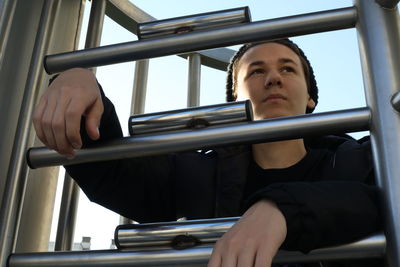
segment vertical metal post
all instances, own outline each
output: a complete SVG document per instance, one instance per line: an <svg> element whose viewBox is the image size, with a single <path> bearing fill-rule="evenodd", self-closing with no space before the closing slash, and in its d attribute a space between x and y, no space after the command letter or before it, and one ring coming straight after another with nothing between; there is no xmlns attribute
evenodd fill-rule
<svg viewBox="0 0 400 267"><path fill-rule="evenodd" d="M0 267L6 267L8 257L14 249L16 234L18 227L19 218L26 180L27 172L27 166L25 160L25 154L30 138L31 119L35 101L40 84L42 80L43 70L42 61L44 54L48 47L48 40L50 39L51 31L59 4L59 1L44 1L38 31L30 64L28 78L26 82L23 99L19 116L17 128L12 151L9 169L7 175L0 212Z"/></svg>
<svg viewBox="0 0 400 267"><path fill-rule="evenodd" d="M389 9L383 8L373 0L355 0L354 2L357 7L359 20L356 26L358 33L361 60L362 64L367 105L370 107L373 120L371 127L371 138L377 182L382 192L382 202L385 218L385 231L387 242L387 253L386 258L390 267L400 266L400 181L399 177L400 171L400 119L399 114L391 105L391 98L400 88L400 76L398 72L400 68L400 37L399 16L397 8Z"/></svg>
<svg viewBox="0 0 400 267"><path fill-rule="evenodd" d="M135 69L134 81L132 94L131 109L131 114L140 114L144 113L145 104L147 87L148 74L149 64L149 60L145 59L147 60L140 60L136 62Z"/></svg>
<svg viewBox="0 0 400 267"><path fill-rule="evenodd" d="M61 204L58 222L56 238L55 245L55 251L70 250L72 249L73 243L74 234L77 211L79 198L79 188L77 184L72 180L72 178L67 175L65 175L62 196Z"/></svg>
<svg viewBox="0 0 400 267"><path fill-rule="evenodd" d="M188 74L188 94L187 105L188 107L199 106L200 104L200 88L201 66L201 58L199 54L198 53L194 53L189 55L188 60L189 69Z"/></svg>
<svg viewBox="0 0 400 267"><path fill-rule="evenodd" d="M144 113L146 96L148 76L149 60L145 59L147 60L142 60L136 61L134 79L132 94L131 107L131 114L140 114ZM123 216L120 216L119 224L129 224L136 223L130 219Z"/></svg>
<svg viewBox="0 0 400 267"><path fill-rule="evenodd" d="M0 38L0 68L1 68L4 56L5 51L5 47L7 43L10 30L12 24L10 20L13 18L17 1L13 0L0 0L0 36L3 38Z"/></svg>
<svg viewBox="0 0 400 267"><path fill-rule="evenodd" d="M78 186L70 176L66 172L64 180L63 190L56 237L55 246L55 251L68 250L72 249L75 227L76 217L79 199L79 193L80 191ZM92 3L89 21L85 43L85 49L99 46L101 41L101 37L107 1L105 0L94 0ZM96 73L96 67L91 70Z"/></svg>

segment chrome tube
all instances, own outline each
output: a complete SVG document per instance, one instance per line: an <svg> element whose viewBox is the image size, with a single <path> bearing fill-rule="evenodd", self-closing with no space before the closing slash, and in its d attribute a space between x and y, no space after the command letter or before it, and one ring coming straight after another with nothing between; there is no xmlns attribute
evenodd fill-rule
<svg viewBox="0 0 400 267"><path fill-rule="evenodd" d="M164 223L132 224L128 225L120 225L116 228L114 238L116 246L120 249L131 249L143 247L158 247L181 248L185 246L187 242L195 244L215 243L225 232L231 228L234 223L240 218L234 217L232 218L227 218L207 219L199 220L179 221Z"/></svg>
<svg viewBox="0 0 400 267"><path fill-rule="evenodd" d="M79 150L73 159L69 159L48 148L31 148L27 153L27 157L28 163L31 168L36 168L48 166L67 165L88 162L146 156L174 152L192 150L202 148L237 144L263 142L300 138L310 135L361 131L369 129L370 113L369 108L359 108L349 110L302 115L293 117L288 117L249 122L242 124L206 128L201 130L195 130L179 132L173 132L155 135L131 137L113 141L97 147Z"/></svg>
<svg viewBox="0 0 400 267"><path fill-rule="evenodd" d="M224 27L236 24L251 22L250 12L248 7L243 7L241 8L237 8L212 12L198 14L161 20L142 23L138 24L137 35L139 39L145 39L161 37L167 35L180 34L200 30L212 29Z"/></svg>
<svg viewBox="0 0 400 267"><path fill-rule="evenodd" d="M0 210L0 266L4 267L10 254L14 249L17 229L26 182L27 174L28 170L25 162L24 155L29 144L31 120L36 96L42 80L41 78L43 74L42 67L42 59L48 47L48 42L56 14L59 5L59 1L44 1L37 34L29 68L29 74L25 86L23 99L21 105L15 137L8 171Z"/></svg>
<svg viewBox="0 0 400 267"><path fill-rule="evenodd" d="M79 187L70 176L66 172L64 179L61 204L59 214L57 230L54 250L59 251L72 250L75 227L76 218L78 206L79 196Z"/></svg>
<svg viewBox="0 0 400 267"><path fill-rule="evenodd" d="M85 50L78 51L46 56L45 61L45 68L48 73L53 73L58 72L75 67L91 67L157 57L232 45L269 39L280 38L350 28L355 26L357 13L354 7L344 8L286 17L267 20L227 27L222 29L216 29L163 37L155 40L153 39L129 42Z"/></svg>
<svg viewBox="0 0 400 267"><path fill-rule="evenodd" d="M149 60L141 60L136 62L135 69L134 81L132 93L131 110L131 114L140 114L144 113L147 87L148 74L149 64Z"/></svg>
<svg viewBox="0 0 400 267"><path fill-rule="evenodd" d="M387 238L387 252L386 259L390 267L400 266L400 211L399 207L400 199L400 181L399 177L400 169L400 114L393 108L391 100L399 92L400 84L399 70L400 66L400 20L397 8L393 9L382 8L373 0L355 0L359 15L359 22L356 27L357 28L365 89L366 102L370 109L373 120L371 122L371 142L374 161L375 176L382 193L382 209L385 216L385 234Z"/></svg>
<svg viewBox="0 0 400 267"><path fill-rule="evenodd" d="M200 54L197 53L193 53L188 56L188 63L189 67L188 74L188 90L187 105L188 107L192 107L199 106L200 104L200 91L201 69L201 58Z"/></svg>
<svg viewBox="0 0 400 267"><path fill-rule="evenodd" d="M8 267L55 267L59 266L68 267L95 267L99 266L106 267L139 267L150 266L154 267L163 266L175 266L196 267L205 266L207 263L212 251L212 246L202 246L194 248L179 250L139 251L121 251L111 250L80 252L32 253L18 254L10 255ZM272 262L277 263L288 263L311 262L323 260L354 259L376 258L382 257L385 251L385 239L383 235L375 235L351 244L334 247L315 250L305 254L299 252L279 251Z"/></svg>
<svg viewBox="0 0 400 267"><path fill-rule="evenodd" d="M168 111L145 114L134 115L129 118L129 131L131 136L159 132L172 131L188 129L198 129L223 124L235 123L253 120L251 102L247 99L246 101L234 102L190 108Z"/></svg>
<svg viewBox="0 0 400 267"><path fill-rule="evenodd" d="M75 225L78 206L79 198L79 187L66 172L64 179L61 204L60 207L55 244L55 251L70 250L72 249L75 229ZM100 45L106 6L106 0L94 0L92 3L85 43L85 48L96 47ZM95 73L97 69L93 68L92 71Z"/></svg>

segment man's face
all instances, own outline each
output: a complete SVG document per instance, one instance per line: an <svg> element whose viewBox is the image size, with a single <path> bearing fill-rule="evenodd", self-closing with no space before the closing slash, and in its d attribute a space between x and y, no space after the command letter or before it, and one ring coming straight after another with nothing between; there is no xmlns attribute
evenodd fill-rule
<svg viewBox="0 0 400 267"><path fill-rule="evenodd" d="M238 63L236 73L236 82L237 100L251 99L255 120L285 116L305 114L306 107L313 108L316 103L309 97L304 71L300 59L296 53L286 46L276 43L268 43L258 45L249 49L242 57Z"/></svg>

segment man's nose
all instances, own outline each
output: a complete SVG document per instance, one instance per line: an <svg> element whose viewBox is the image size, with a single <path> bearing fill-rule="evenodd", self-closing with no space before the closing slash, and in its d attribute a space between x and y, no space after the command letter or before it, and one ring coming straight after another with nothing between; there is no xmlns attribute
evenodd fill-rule
<svg viewBox="0 0 400 267"><path fill-rule="evenodd" d="M266 77L265 82L265 87L268 88L272 87L273 86L281 86L282 84L282 78L279 72L280 71L274 70L270 70L272 71L269 71Z"/></svg>

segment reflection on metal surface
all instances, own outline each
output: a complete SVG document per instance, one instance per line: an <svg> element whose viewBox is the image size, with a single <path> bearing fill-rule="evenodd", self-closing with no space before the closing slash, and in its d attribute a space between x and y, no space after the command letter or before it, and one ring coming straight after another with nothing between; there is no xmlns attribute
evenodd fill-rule
<svg viewBox="0 0 400 267"><path fill-rule="evenodd" d="M180 34L200 30L224 27L231 25L249 22L251 21L249 7L245 7L241 8L232 9L186 16L143 23L138 24L137 34L139 39L146 39L159 37L174 34Z"/></svg>
<svg viewBox="0 0 400 267"><path fill-rule="evenodd" d="M246 101L234 102L212 105L169 111L135 115L131 116L129 120L129 131L131 136L135 135L159 132L189 129L198 129L223 124L230 124L240 122L249 121L253 120L251 102L247 99Z"/></svg>
<svg viewBox="0 0 400 267"><path fill-rule="evenodd" d="M54 151L44 147L38 148L31 148L27 153L27 160L30 167L35 168L60 165L68 165L80 163L136 157L140 157L174 152L193 150L203 148L210 148L219 146L293 139L314 135L318 135L369 130L370 112L368 108L357 108L348 110L332 112L328 112L270 119L257 121L248 122L241 124L227 125L211 127L199 130L190 130L174 132L170 132L154 135L146 135L134 137L129 137L105 143L92 148L77 150L74 158L69 159L61 155Z"/></svg>
<svg viewBox="0 0 400 267"><path fill-rule="evenodd" d="M190 267L205 266L207 263L212 251L212 245L207 245L188 249L178 250L126 251L109 250L82 252L28 253L11 255L9 259L9 267L54 267L58 266L69 267L94 267L100 266L105 267L150 266L154 267L159 266L181 266ZM275 263L288 263L311 262L323 260L374 258L382 257L385 252L385 239L383 235L375 235L357 242L346 245L335 247L315 250L305 254L299 252L279 251L274 260Z"/></svg>
<svg viewBox="0 0 400 267"><path fill-rule="evenodd" d="M53 55L46 56L44 62L46 71L50 74L58 72L75 67L91 67L157 57L201 50L264 40L269 39L279 38L336 30L350 28L354 27L356 20L357 13L354 7L345 8L286 17L255 22L231 26L221 29L206 30L179 35L167 36L157 39L142 40L99 47L87 50L82 50Z"/></svg>
<svg viewBox="0 0 400 267"><path fill-rule="evenodd" d="M181 221L165 223L134 224L130 225L121 225L116 228L115 233L115 243L119 249L127 248L129 249L141 247L158 247L162 246L170 248L176 246L175 242L177 237L182 236L190 237L197 241L199 244L214 243L240 218L236 217L231 218L224 218L200 220Z"/></svg>

